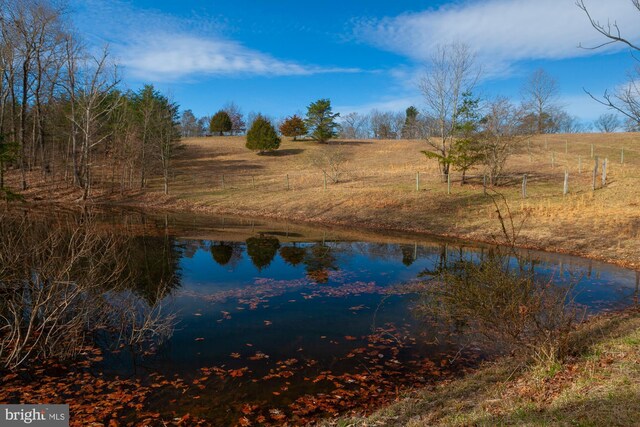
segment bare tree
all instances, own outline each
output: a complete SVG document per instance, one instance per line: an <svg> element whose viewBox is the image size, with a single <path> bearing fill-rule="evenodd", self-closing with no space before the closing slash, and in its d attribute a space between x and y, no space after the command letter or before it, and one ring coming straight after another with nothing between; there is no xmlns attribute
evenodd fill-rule
<svg viewBox="0 0 640 427"><path fill-rule="evenodd" d="M341 117L340 130L340 138L347 139L367 138L368 136L369 116L359 114L356 112L352 112Z"/></svg>
<svg viewBox="0 0 640 427"><path fill-rule="evenodd" d="M543 69L538 69L531 75L522 88L523 107L533 121L533 127L532 131L538 134L548 133L554 129L554 113L558 108L557 103L558 93L559 93L556 80Z"/></svg>
<svg viewBox="0 0 640 427"><path fill-rule="evenodd" d="M344 172L344 166L348 158L340 146L328 146L320 150L313 153L310 157L310 161L312 166L320 170L334 183L338 183Z"/></svg>
<svg viewBox="0 0 640 427"><path fill-rule="evenodd" d="M620 126L620 121L617 115L612 113L601 114L594 122L594 125L597 130L604 133L608 133L615 132Z"/></svg>
<svg viewBox="0 0 640 427"><path fill-rule="evenodd" d="M246 131L247 127L244 121L242 112L239 106L233 102L228 102L222 109L228 114L230 119L232 123L232 127L230 133L231 135L240 134Z"/></svg>
<svg viewBox="0 0 640 427"><path fill-rule="evenodd" d="M499 98L489 103L484 125L482 142L483 148L483 159L489 175L491 184L495 185L499 184L503 170L507 160L528 136L519 134L520 115L518 111L514 105L506 98Z"/></svg>
<svg viewBox="0 0 640 427"><path fill-rule="evenodd" d="M112 91L118 83L115 67L111 68L108 62L108 54L106 48L100 57L84 56L79 58L74 55L67 58L69 68L77 69L79 78L74 75L73 82L68 89L72 106L70 118L74 128L71 132L80 134L80 159L76 173L83 191L82 199L86 200L89 196L92 182L93 150L110 136L112 131L104 119L110 116L120 101L118 97L114 97ZM78 155L74 151L74 156Z"/></svg>
<svg viewBox="0 0 640 427"><path fill-rule="evenodd" d="M426 113L431 119L428 123L432 126L427 135L427 142L438 156L440 169L444 180L449 173L450 162L446 161L456 134L458 114L464 92L471 92L480 77L480 71L475 65L475 56L466 44L455 43L438 47L429 64L426 73L422 78L419 84L426 106Z"/></svg>
<svg viewBox="0 0 640 427"><path fill-rule="evenodd" d="M594 100L622 114L627 118L640 124L640 59L634 55L634 58L638 63L631 72L629 72L627 83L614 92L605 91L601 98L595 96L587 90L584 91ZM585 4L584 0L577 0L576 4L586 15L593 28L605 38L604 42L598 45L594 46L583 47L587 49L598 49L608 45L619 43L627 46L633 51L640 51L640 45L623 35L620 28L616 22L607 21L605 25L592 16ZM640 14L640 0L629 0L634 7Z"/></svg>

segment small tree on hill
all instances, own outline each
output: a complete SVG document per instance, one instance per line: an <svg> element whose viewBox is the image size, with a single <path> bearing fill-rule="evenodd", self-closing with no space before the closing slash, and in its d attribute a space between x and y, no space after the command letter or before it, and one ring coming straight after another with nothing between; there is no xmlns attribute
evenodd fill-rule
<svg viewBox="0 0 640 427"><path fill-rule="evenodd" d="M406 109L406 115L404 124L402 128L402 138L407 139L414 139L418 138L419 129L418 122L418 115L419 113L417 107L411 106Z"/></svg>
<svg viewBox="0 0 640 427"><path fill-rule="evenodd" d="M261 154L265 151L272 151L278 149L281 141L277 134L275 129L271 122L262 115L258 115L254 120L251 127L247 133L246 140L246 147L252 150L257 151Z"/></svg>
<svg viewBox="0 0 640 427"><path fill-rule="evenodd" d="M284 136L289 137L293 137L293 140L296 141L297 137L303 135L307 134L308 130L306 125L303 119L296 115L286 118L284 122L280 126L280 131Z"/></svg>
<svg viewBox="0 0 640 427"><path fill-rule="evenodd" d="M232 130L233 124L229 115L226 111L220 110L211 118L210 125L210 131L213 133L218 133L221 137L224 132L229 132Z"/></svg>
<svg viewBox="0 0 640 427"><path fill-rule="evenodd" d="M311 130L311 135L316 142L326 143L328 140L337 136L337 130L339 126L335 119L339 117L339 113L333 113L330 101L329 99L321 99L308 106L306 122L307 127Z"/></svg>

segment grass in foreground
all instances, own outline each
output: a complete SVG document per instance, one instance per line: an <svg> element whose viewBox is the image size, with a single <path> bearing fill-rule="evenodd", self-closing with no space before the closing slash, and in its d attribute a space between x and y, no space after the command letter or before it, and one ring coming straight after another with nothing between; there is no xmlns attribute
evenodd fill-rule
<svg viewBox="0 0 640 427"><path fill-rule="evenodd" d="M348 427L389 426L443 426L550 425L609 426L630 426L640 424L640 322L640 311L634 310L595 318L583 325L571 338L575 355L564 363L547 366L521 364L509 358L486 366L466 377L437 385L433 388L415 392L403 399L367 417L342 419L327 421L322 425Z"/></svg>

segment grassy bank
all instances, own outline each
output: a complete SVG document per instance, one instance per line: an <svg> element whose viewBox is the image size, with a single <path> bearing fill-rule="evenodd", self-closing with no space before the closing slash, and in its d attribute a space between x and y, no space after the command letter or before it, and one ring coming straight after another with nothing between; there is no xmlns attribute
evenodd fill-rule
<svg viewBox="0 0 640 427"><path fill-rule="evenodd" d="M429 389L417 391L369 416L327 421L324 426L445 426L548 425L613 426L638 425L640 417L640 349L640 312L636 310L594 319L582 326L573 336L575 355L564 363L547 366L520 364L510 358L484 367L478 371L463 378L439 384Z"/></svg>
<svg viewBox="0 0 640 427"><path fill-rule="evenodd" d="M488 242L499 234L494 207L491 198L484 196L481 171L471 171L469 182L461 186L459 173L454 175L449 191L438 175L437 165L419 153L426 147L424 141L335 141L330 146L307 142L286 140L275 154L260 156L245 149L243 137L215 137L184 140L185 148L175 161L169 196L163 196L161 180L151 180L146 190L123 189L120 182L110 181L107 166L91 198L94 203L121 204L154 208L240 215L369 228L423 232ZM535 137L510 158L505 171L508 177L496 190L505 195L517 222L525 220L519 241L521 246L579 255L632 267L640 267L640 195L636 190L640 184L640 134L578 134ZM78 200L79 194L77 190L59 181L36 184L25 193L26 199L65 202ZM313 165L313 158L338 146L344 157L339 181L334 183L329 179L325 189L322 171ZM607 185L601 189L601 175L597 175L598 189L592 192L593 155L608 160ZM569 172L569 195L563 196L564 170ZM521 185L524 173L528 176L527 198L523 200ZM416 192L416 174L420 172L420 183ZM17 181L15 174L8 179Z"/></svg>

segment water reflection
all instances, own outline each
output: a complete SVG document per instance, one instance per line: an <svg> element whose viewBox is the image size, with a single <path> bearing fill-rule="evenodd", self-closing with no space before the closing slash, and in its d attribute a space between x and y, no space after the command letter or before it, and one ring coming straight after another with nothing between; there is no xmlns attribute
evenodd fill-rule
<svg viewBox="0 0 640 427"><path fill-rule="evenodd" d="M97 238L70 267L48 260L52 253L63 259L83 247L71 242L80 225L89 221L72 214L29 216L26 228L2 220L0 239L12 249L0 251L1 311L3 315L29 300L22 291L32 272L50 264L67 275L41 274L40 287L68 290L83 283L75 306L81 315L73 321L104 331L96 336L102 349L111 349L99 365L106 378L135 376L143 381L153 377L180 378L186 388L162 389L146 401L155 411L170 414L178 408L203 417L213 424L233 425L258 403L264 411L251 410L252 422L275 413L292 423L352 408L374 407L395 396L404 386L413 387L440 380L478 362L488 355L454 334L441 334L430 318L413 315L419 301L415 290L429 277L437 277L462 262L487 260L494 248L410 235L363 235L345 231L239 219L234 220L183 215L157 217L138 212L109 212L92 215L91 234ZM507 261L517 267L523 262L529 272L559 285L576 280L576 300L594 312L638 303L638 274L605 264L564 256L539 253L525 253ZM57 244L51 246L50 230L60 230ZM33 306L19 306L21 316L34 312ZM27 255L35 247L39 256ZM81 338L91 336L83 328Z"/></svg>
<svg viewBox="0 0 640 427"><path fill-rule="evenodd" d="M280 242L277 237L267 236L261 234L257 237L251 237L246 240L247 253L255 267L260 271L269 266L275 257L280 246Z"/></svg>

